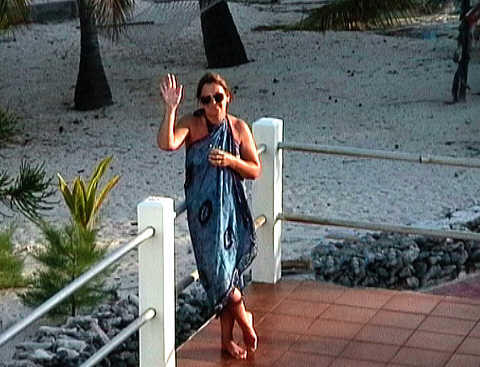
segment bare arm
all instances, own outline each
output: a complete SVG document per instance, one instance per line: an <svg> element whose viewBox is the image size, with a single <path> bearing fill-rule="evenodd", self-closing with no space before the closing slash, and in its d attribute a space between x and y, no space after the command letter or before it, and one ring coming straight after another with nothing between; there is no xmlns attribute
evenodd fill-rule
<svg viewBox="0 0 480 367"><path fill-rule="evenodd" d="M186 119L180 119L176 124L178 108L182 100L183 94L183 86L178 84L175 75L171 74L167 74L162 80L160 88L164 104L164 118L157 135L157 143L160 149L167 150L178 150L183 144L188 135L189 131L188 125Z"/></svg>
<svg viewBox="0 0 480 367"><path fill-rule="evenodd" d="M242 177L250 179L255 179L259 177L261 173L261 164L258 156L255 142L251 132L246 123L240 120L240 157L237 157L227 152L216 149L211 152L209 156L209 160L212 165L218 166L229 167L241 175Z"/></svg>

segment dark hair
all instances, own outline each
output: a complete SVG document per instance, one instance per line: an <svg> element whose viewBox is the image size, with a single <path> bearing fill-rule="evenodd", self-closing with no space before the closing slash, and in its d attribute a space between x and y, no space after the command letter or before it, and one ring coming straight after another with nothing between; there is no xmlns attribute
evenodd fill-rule
<svg viewBox="0 0 480 367"><path fill-rule="evenodd" d="M225 91L227 95L230 99L230 102L233 98L233 94L228 86L227 82L226 81L220 74L216 73L209 72L205 74L204 74L198 83L196 95L197 99L200 99L203 86L206 84L212 84L212 83L220 85Z"/></svg>

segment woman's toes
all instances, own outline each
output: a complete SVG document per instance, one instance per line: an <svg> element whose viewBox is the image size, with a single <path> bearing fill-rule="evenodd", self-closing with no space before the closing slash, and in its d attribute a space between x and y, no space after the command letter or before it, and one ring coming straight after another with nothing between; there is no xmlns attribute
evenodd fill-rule
<svg viewBox="0 0 480 367"><path fill-rule="evenodd" d="M235 359L246 359L247 357L247 352L246 350L242 348L232 340L232 341L227 342L222 344L222 349Z"/></svg>

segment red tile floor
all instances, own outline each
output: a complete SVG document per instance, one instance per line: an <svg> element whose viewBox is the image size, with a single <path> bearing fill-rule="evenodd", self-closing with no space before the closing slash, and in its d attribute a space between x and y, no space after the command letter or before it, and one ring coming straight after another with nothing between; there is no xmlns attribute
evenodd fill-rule
<svg viewBox="0 0 480 367"><path fill-rule="evenodd" d="M352 289L309 280L282 280L277 285L251 284L246 291L247 306L254 312L256 329L259 337L259 349L245 361L235 361L220 351L220 340L219 321L215 318L177 351L177 367L249 366L342 367L390 366L461 367L480 366L480 298L450 296L446 291L442 294L435 294L377 289ZM240 341L242 336L238 332L235 337Z"/></svg>

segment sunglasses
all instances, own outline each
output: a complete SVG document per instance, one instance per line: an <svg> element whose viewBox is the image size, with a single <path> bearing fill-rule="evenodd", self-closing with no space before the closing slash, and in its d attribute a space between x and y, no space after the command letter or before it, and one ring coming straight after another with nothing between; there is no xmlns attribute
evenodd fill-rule
<svg viewBox="0 0 480 367"><path fill-rule="evenodd" d="M213 95L202 96L200 97L200 101L203 105L207 105L211 103L212 99L215 100L215 101L217 104L222 102L224 98L224 95L221 93L217 93L212 96Z"/></svg>

